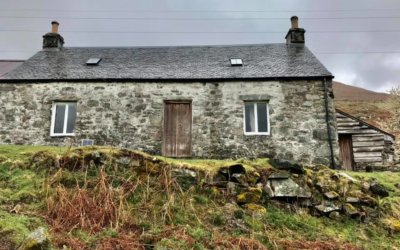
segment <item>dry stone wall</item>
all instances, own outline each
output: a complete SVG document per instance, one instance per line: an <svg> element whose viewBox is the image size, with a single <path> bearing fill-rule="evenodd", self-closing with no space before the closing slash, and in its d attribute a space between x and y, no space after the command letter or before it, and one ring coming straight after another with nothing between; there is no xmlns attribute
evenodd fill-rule
<svg viewBox="0 0 400 250"><path fill-rule="evenodd" d="M194 157L211 158L267 157L310 164L330 164L330 157L322 81L248 81L244 82L213 82L169 83L143 82L111 83L85 82L23 83L0 83L0 143L47 145L78 145L81 139L94 139L96 145L113 145L136 149L155 154L161 154L163 130L163 113L165 100L192 100L193 123L192 128L192 147ZM243 126L243 100L269 100L270 125L271 135L244 135ZM75 137L50 137L51 108L54 101L77 101L77 116ZM333 133L332 143L336 161L338 162L338 149L333 101L329 96L330 125ZM332 85L328 83L330 92Z"/></svg>

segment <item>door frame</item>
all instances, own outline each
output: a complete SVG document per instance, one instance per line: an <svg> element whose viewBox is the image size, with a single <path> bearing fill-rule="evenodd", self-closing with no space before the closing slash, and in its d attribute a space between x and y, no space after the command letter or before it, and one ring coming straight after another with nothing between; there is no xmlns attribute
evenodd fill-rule
<svg viewBox="0 0 400 250"><path fill-rule="evenodd" d="M163 112L163 127L162 132L163 130L162 139L162 148L161 152L162 156L177 158L187 158L192 156L192 135L193 117L192 104L192 100L190 99L166 99L162 102L164 103ZM189 155L175 156L166 155L165 144L166 146L166 139L165 135L167 134L166 127L167 129L166 122L166 108L167 104L189 104L190 118L190 126L189 151Z"/></svg>

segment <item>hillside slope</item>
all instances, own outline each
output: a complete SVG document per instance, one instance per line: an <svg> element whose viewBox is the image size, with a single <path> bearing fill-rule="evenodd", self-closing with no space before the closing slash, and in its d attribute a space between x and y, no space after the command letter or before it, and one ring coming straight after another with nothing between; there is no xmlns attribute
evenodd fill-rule
<svg viewBox="0 0 400 250"><path fill-rule="evenodd" d="M0 146L0 249L101 249L105 250L124 249L177 249L219 249L255 250L278 249L304 249L327 250L390 249L400 245L400 191L395 184L400 182L400 174L381 173L375 176L382 184L372 182L367 174L358 174L352 177L345 173L334 171L323 166L309 167L279 163L267 159L227 161L219 160L181 160L147 155L139 152L116 148L90 147L73 149L52 147ZM31 231L48 239L44 248L34 248Z"/></svg>
<svg viewBox="0 0 400 250"><path fill-rule="evenodd" d="M333 82L333 89L335 97L335 106L339 109L363 120L371 124L380 128L385 131L395 135L397 138L400 134L399 126L394 123L396 114L395 113L396 111L390 103L392 100L390 94L375 92L360 88L348 85L338 82ZM397 142L397 149L400 149L400 144L398 139Z"/></svg>
<svg viewBox="0 0 400 250"><path fill-rule="evenodd" d="M389 96L389 94L385 93L381 93L368 90L362 88L349 85L340 82L334 81L333 84L333 89L335 97L335 100L340 101L346 101L344 100L351 101L386 101Z"/></svg>

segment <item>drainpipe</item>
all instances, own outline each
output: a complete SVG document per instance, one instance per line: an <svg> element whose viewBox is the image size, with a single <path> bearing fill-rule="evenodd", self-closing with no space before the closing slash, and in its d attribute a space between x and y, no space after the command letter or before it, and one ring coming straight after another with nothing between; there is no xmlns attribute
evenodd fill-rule
<svg viewBox="0 0 400 250"><path fill-rule="evenodd" d="M327 87L326 78L323 79L324 92L325 110L325 115L327 127L328 139L329 144L330 148L331 160L331 168L336 168L336 166L334 156L332 141L332 133L331 128L329 122L329 112L328 91Z"/></svg>

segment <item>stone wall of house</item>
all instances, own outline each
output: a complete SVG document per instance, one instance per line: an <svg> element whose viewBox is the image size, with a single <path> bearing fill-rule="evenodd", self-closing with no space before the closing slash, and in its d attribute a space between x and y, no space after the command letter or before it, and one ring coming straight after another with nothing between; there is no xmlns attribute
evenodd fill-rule
<svg viewBox="0 0 400 250"><path fill-rule="evenodd" d="M72 82L15 84L0 83L0 143L47 145L79 145L80 139L93 138L96 145L113 145L141 150L154 154L161 154L163 130L163 112L165 100L184 99L192 100L193 123L192 130L192 148L194 157L212 158L269 157L312 164L330 164L330 149L328 138L322 81L253 81L255 82L204 82L182 83L154 83L150 82L134 83L104 83ZM243 135L243 98L269 99L271 135ZM57 101L71 101L77 101L78 116L76 124L75 137L50 137L52 102ZM336 162L338 162L338 149L335 116L332 99L329 96L330 123L333 137L332 142ZM331 92L331 82L327 87Z"/></svg>

